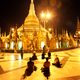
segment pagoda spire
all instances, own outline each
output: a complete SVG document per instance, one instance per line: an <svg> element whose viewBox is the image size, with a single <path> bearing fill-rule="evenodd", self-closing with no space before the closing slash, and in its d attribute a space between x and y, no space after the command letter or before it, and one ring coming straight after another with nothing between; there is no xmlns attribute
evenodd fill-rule
<svg viewBox="0 0 80 80"><path fill-rule="evenodd" d="M33 0L31 0L31 3L33 3Z"/></svg>
<svg viewBox="0 0 80 80"><path fill-rule="evenodd" d="M35 13L34 0L31 0L29 11L29 13L27 17L25 18L24 25L24 29L31 29L29 30L33 29L32 30L34 29L32 28L39 29L39 21ZM29 26L29 27L28 28L28 26Z"/></svg>
<svg viewBox="0 0 80 80"><path fill-rule="evenodd" d="M29 12L29 15L35 15L34 3L34 2L35 1L31 0Z"/></svg>
<svg viewBox="0 0 80 80"><path fill-rule="evenodd" d="M77 19L77 24L76 33L77 35L79 30L80 32L80 22L78 17Z"/></svg>

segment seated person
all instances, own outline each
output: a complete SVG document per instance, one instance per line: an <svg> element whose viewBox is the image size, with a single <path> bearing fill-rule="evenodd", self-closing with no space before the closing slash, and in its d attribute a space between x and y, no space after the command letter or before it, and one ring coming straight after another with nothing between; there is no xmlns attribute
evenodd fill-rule
<svg viewBox="0 0 80 80"><path fill-rule="evenodd" d="M51 64L54 65L60 68L61 66L59 59L56 54L55 56L54 63Z"/></svg>
<svg viewBox="0 0 80 80"><path fill-rule="evenodd" d="M45 77L47 77L47 80L50 75L50 61L49 63L48 58L46 58L46 60L43 65L43 68L41 69Z"/></svg>
<svg viewBox="0 0 80 80"><path fill-rule="evenodd" d="M49 60L51 57L51 53L52 52L48 51L48 56Z"/></svg>
<svg viewBox="0 0 80 80"><path fill-rule="evenodd" d="M41 57L43 59L45 59L45 53L43 51Z"/></svg>
<svg viewBox="0 0 80 80"><path fill-rule="evenodd" d="M27 64L27 70L26 68L25 72L22 77L22 80L27 76L30 76L34 70L35 72L36 70L35 71L34 68L38 69L36 68L38 67L34 66L34 61L33 63L32 58L29 58L29 60Z"/></svg>
<svg viewBox="0 0 80 80"><path fill-rule="evenodd" d="M37 60L37 56L35 50L33 53L32 60Z"/></svg>

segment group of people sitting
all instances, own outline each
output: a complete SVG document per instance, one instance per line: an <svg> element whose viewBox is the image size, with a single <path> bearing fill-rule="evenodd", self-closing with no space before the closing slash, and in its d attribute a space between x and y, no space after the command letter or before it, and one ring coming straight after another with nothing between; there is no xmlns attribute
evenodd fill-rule
<svg viewBox="0 0 80 80"><path fill-rule="evenodd" d="M37 60L37 56L35 51L34 51L32 56L32 60ZM44 51L41 56L42 60L43 59L47 58L44 56L46 55ZM51 59L51 53L52 52L48 51L48 58Z"/></svg>
<svg viewBox="0 0 80 80"><path fill-rule="evenodd" d="M41 56L43 60L44 59L46 58L45 55L46 55L44 51L43 51ZM51 59L51 52L49 50L48 52L47 55L48 53L48 58Z"/></svg>
<svg viewBox="0 0 80 80"><path fill-rule="evenodd" d="M23 80L26 76L30 76L32 73L32 72L37 70L37 68L34 64L33 60L37 60L38 59L36 55L36 52L34 50L32 57L30 57L28 62L27 65L27 69L26 69L24 74L23 75L21 80ZM49 56L45 58L46 60L44 63L42 69L41 67L41 72L43 72L44 76L47 77L47 80L50 75L50 60L49 62L50 57ZM54 65L60 68L61 68L61 65L58 57L57 56L56 54L55 56L54 63L51 64ZM49 51L50 55L52 54L50 53Z"/></svg>
<svg viewBox="0 0 80 80"><path fill-rule="evenodd" d="M42 68L41 69L41 70L43 73L46 78L47 76L47 80L50 75L50 62L48 57L47 57L45 62L44 63ZM54 63L51 64L54 65L59 68L61 68L61 64L57 55L55 55Z"/></svg>

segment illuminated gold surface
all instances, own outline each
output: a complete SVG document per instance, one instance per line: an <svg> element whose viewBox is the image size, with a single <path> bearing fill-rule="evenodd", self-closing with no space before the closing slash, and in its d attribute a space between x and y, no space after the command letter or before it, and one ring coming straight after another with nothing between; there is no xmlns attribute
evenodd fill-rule
<svg viewBox="0 0 80 80"><path fill-rule="evenodd" d="M51 56L52 55L50 60L49 60L51 64L50 69L51 74L49 78L49 80L79 80L80 78L80 48L75 49L65 51L53 52L52 52ZM24 55L24 59L22 60L15 60L10 57L15 56L13 57L17 59L17 57L21 54L16 54L18 55L14 54L4 53L4 58L2 59L0 59L0 65L4 71L4 73L2 74L0 74L0 80L6 80L4 79L9 80L20 80L21 77L25 71L26 67L29 57L33 56L32 55L31 53L25 53ZM44 78L43 73L41 73L41 70L40 70L43 65L43 64L45 60L42 60L41 57L41 53L38 53L37 56L38 56L38 60L34 61L34 62L37 67L37 71L32 73L32 75L28 77L27 76L25 80L45 80L45 76ZM64 66L62 68L58 68L52 65L52 64L54 61L54 55L57 54L61 62L64 58L66 59ZM67 56L68 58L67 60L66 58ZM1 58L1 54L0 56ZM47 57L47 54L46 55Z"/></svg>

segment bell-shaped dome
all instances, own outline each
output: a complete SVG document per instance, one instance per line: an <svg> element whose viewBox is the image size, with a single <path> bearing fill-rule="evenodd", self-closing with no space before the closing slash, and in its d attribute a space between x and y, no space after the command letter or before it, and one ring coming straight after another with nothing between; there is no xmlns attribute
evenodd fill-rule
<svg viewBox="0 0 80 80"><path fill-rule="evenodd" d="M30 29L28 28L33 29L38 29L39 27L39 21L35 13L34 5L33 0L31 0L30 9L29 8L29 13L24 22L24 28L27 29L27 28Z"/></svg>

